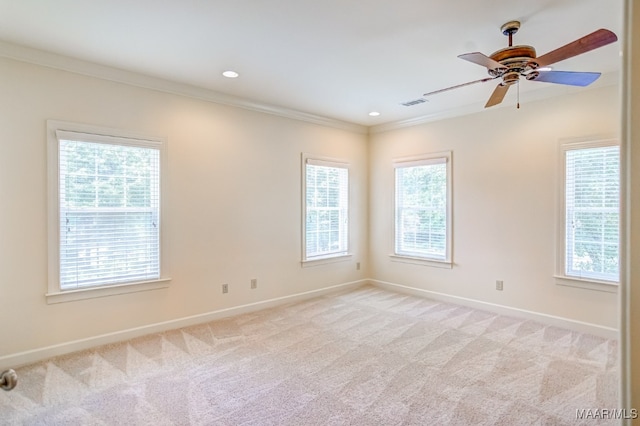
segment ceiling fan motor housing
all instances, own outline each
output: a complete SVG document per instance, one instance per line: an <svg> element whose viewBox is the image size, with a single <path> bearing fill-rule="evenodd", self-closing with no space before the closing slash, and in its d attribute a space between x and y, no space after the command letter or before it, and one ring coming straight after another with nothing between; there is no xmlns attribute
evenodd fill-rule
<svg viewBox="0 0 640 426"><path fill-rule="evenodd" d="M501 64L504 68L488 69L489 74L493 77L502 77L502 85L510 85L516 83L521 75L526 76L538 66L534 61L536 57L536 51L532 46L524 45L512 46L513 35L518 32L520 25L520 21L509 21L502 26L501 30L504 35L509 37L509 46L493 53L489 58Z"/></svg>
<svg viewBox="0 0 640 426"><path fill-rule="evenodd" d="M533 70L538 66L534 61L536 57L536 51L532 46L522 45L512 46L494 52L490 57L493 60L500 63L505 68L491 69L488 70L489 74L493 77L505 76L507 74L516 73L519 75L524 75Z"/></svg>

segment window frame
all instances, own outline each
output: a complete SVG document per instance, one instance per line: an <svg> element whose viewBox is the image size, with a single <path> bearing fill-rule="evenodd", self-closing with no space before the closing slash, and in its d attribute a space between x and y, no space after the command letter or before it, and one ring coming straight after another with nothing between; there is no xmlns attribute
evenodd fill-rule
<svg viewBox="0 0 640 426"><path fill-rule="evenodd" d="M601 148L616 146L620 147L618 139L611 137L579 139L570 139L560 140L558 151L558 165L557 206L556 255L556 268L554 276L556 284L566 286L599 291L615 293L619 290L620 277L617 281L570 275L566 273L567 232L566 209L566 186L567 182L566 153L575 150ZM620 237L618 240L618 249L620 253Z"/></svg>
<svg viewBox="0 0 640 426"><path fill-rule="evenodd" d="M167 200L165 188L166 182L167 142L165 138L116 129L55 120L47 120L47 131L48 215L48 290L45 296L48 304L65 302L164 288L169 287L168 248L166 236L167 218L166 210ZM60 224L59 220L60 210L60 185L59 156L60 142L59 135L77 134L86 137L86 142L143 147L158 149L160 166L159 175L159 213L160 217L159 238L159 255L160 277L156 279L103 284L72 289L62 289L60 281Z"/></svg>
<svg viewBox="0 0 640 426"><path fill-rule="evenodd" d="M352 257L351 248L351 222L350 218L351 214L351 164L345 160L314 155L307 153L301 153L301 160L302 189L301 194L302 201L301 238L302 243L301 252L301 265L304 267L320 265L336 262L345 261ZM309 257L307 253L307 174L306 172L308 163L317 163L315 165L346 169L347 173L346 202L346 237L346 246L343 250L318 256Z"/></svg>
<svg viewBox="0 0 640 426"><path fill-rule="evenodd" d="M392 215L392 236L391 240L392 248L390 256L391 260L399 262L416 264L426 266L451 269L453 266L453 191L453 156L452 151L444 151L399 158L394 159L392 164L393 172L393 199L392 206L393 210ZM405 167L413 167L426 165L441 164L446 164L446 196L445 249L444 258L406 254L397 252L397 226L398 216L397 169Z"/></svg>

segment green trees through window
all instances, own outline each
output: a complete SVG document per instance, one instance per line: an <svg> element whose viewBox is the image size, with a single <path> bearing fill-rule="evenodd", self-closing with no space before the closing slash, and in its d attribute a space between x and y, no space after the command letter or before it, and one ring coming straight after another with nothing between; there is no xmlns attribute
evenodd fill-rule
<svg viewBox="0 0 640 426"><path fill-rule="evenodd" d="M444 157L433 156L418 160L396 163L395 168L395 255L443 261L450 261L450 186L449 182L450 170L450 157L447 153Z"/></svg>

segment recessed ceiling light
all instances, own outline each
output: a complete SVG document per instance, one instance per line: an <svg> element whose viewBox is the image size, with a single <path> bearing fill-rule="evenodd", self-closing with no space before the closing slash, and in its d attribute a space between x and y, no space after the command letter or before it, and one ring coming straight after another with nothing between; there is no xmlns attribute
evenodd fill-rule
<svg viewBox="0 0 640 426"><path fill-rule="evenodd" d="M374 111L371 112L367 115L374 117L376 117L380 115L380 112Z"/></svg>
<svg viewBox="0 0 640 426"><path fill-rule="evenodd" d="M228 70L229 71L225 71L221 74L225 77L230 78L236 78L240 75L238 73L234 71Z"/></svg>

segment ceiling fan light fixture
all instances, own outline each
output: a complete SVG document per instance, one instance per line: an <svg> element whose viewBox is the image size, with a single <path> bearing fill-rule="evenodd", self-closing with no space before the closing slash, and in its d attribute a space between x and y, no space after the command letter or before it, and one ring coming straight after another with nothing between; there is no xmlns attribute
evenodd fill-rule
<svg viewBox="0 0 640 426"><path fill-rule="evenodd" d="M517 72L506 72L502 77L502 84L506 86L508 86L516 83L520 80L519 79L520 74Z"/></svg>

